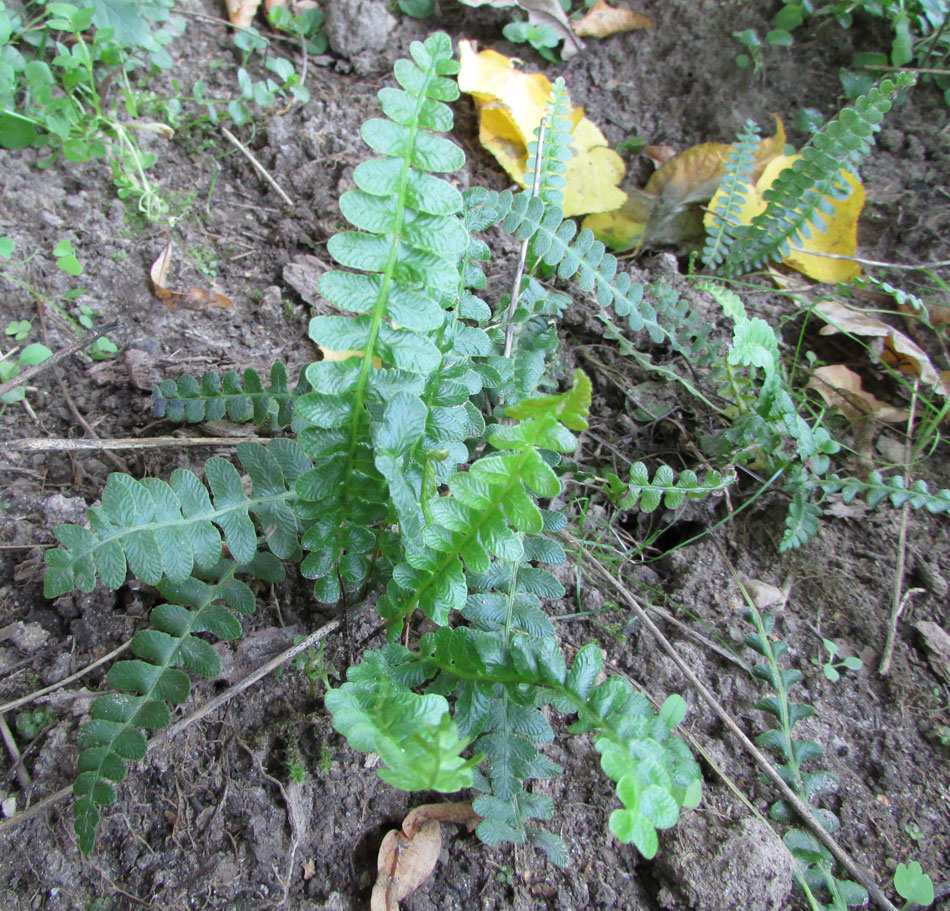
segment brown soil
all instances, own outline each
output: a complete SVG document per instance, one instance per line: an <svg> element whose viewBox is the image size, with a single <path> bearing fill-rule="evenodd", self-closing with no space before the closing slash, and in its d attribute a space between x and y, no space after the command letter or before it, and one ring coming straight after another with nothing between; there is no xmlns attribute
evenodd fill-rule
<svg viewBox="0 0 950 911"><path fill-rule="evenodd" d="M654 28L596 42L567 64L549 65L499 40L504 13L454 6L427 23L401 18L384 48L310 63L311 102L242 130L240 135L295 201L291 211L212 127L197 125L167 144L157 139L155 176L184 213L173 231L177 253L169 280L177 287L210 286L234 301L233 309L170 310L151 295L149 268L166 243L164 232L129 215L102 166L59 164L37 171L37 152L4 153L0 231L16 239L17 253L39 251L20 276L49 298L83 286L82 301L117 323L118 359L96 365L73 357L38 378L24 407L11 405L0 417L5 438L85 436L69 401L102 438L171 434L176 428L151 418L149 389L161 377L287 362L291 375L316 356L306 334L314 277L329 264L324 242L343 224L336 201L367 152L359 137L360 124L377 110L375 94L411 41L437 28L530 58L530 67L565 74L572 97L615 143L633 134L681 148L705 141L728 141L745 120L781 112L790 128L795 110L808 105L830 116L842 103L837 71L856 48L881 46L881 35L827 29L789 51L773 49L761 76L735 68L733 30L767 25L752 3L645 0L637 7L654 19ZM77 849L66 801L0 835L0 908L11 909L357 909L367 908L381 835L432 795L410 795L385 786L331 727L320 697L299 670L271 676L139 763L104 816L96 853L84 860ZM788 663L806 674L796 696L818 709L797 731L818 741L841 789L828 803L841 819L840 842L888 889L896 863L917 858L938 883L950 879L950 753L936 733L950 722L950 689L929 664L913 622L949 623L947 518L909 513L904 588L920 588L902 616L891 675L876 674L896 571L901 513L890 508L827 517L816 540L798 552L777 552L785 501L765 495L731 522L683 548L670 550L726 515L723 501L673 516L662 539L668 554L624 567L631 588L751 661L732 572L791 589L776 629L790 644ZM680 691L691 705L686 727L707 752L704 802L661 838L660 858L649 863L608 835L605 819L615 804L590 742L564 739L549 748L565 774L544 784L558 807L553 827L567 842L571 863L561 871L527 848L492 848L449 826L435 875L402 905L408 911L435 909L778 909L804 906L790 889L789 860L777 836L725 787L712 764L725 771L763 815L776 796L659 649L582 565L563 574L569 597L549 607L554 616L593 612L558 624L566 648L596 638L612 663L661 698ZM44 600L41 557L57 523L81 520L113 469L165 477L177 465L199 471L205 457L225 449L4 456L0 463L0 702L60 680L125 642L142 625L155 597L141 586ZM862 256L896 262L948 260L950 161L946 108L934 88L922 87L888 117L878 150L862 171L870 200L862 220ZM669 419L645 425L630 419L631 403L610 377L633 386L649 380L592 335L580 310L566 320L568 357L608 363L615 372L594 374L597 412L580 460L600 472L653 453L685 452L701 430L691 409L657 384L638 387L671 402ZM25 753L19 774L4 750L0 801L7 816L68 784L75 767L75 731L103 675L96 671L46 699L57 720ZM264 596L233 661L254 665L336 614L312 602L306 582L293 581ZM767 726L754 704L764 694L759 680L669 625L677 649L751 736ZM223 29L192 20L177 45L175 77L185 86L201 76L230 87L236 58ZM507 186L498 168L477 143L473 105L462 97L454 135L470 159L459 185ZM832 685L814 665L823 635L864 660L864 669ZM783 326L787 343L796 343L795 306L762 286L747 296L747 307ZM644 283L661 278L691 294L668 253L638 261ZM2 282L2 322L37 316L31 295ZM78 281L57 270L49 251L62 238L72 239L86 270ZM607 513L595 502L575 534L607 540ZM948 452L940 445L919 474L946 487ZM281 788L288 753L299 754L309 773L303 785ZM371 609L351 628L351 641L379 644ZM230 680L198 683L187 713ZM45 326L54 350L73 340L52 318ZM331 636L327 656L343 665L342 642ZM496 274L489 290L497 298L512 279ZM635 536L650 528L633 515L623 521ZM632 160L631 182L648 173L641 160ZM217 15L216 5L194 0L191 6ZM827 344L810 328L807 347Z"/></svg>

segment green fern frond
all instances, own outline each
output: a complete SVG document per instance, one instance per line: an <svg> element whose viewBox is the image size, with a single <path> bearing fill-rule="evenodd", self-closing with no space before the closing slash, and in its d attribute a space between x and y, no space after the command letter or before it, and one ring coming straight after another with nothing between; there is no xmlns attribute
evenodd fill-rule
<svg viewBox="0 0 950 911"><path fill-rule="evenodd" d="M541 151L539 198L547 204L563 207L563 203L567 164L573 156L570 114L570 102L564 78L559 76L552 85L544 119L545 124L544 139ZM528 175L536 174L538 139L528 143L528 158L525 168Z"/></svg>
<svg viewBox="0 0 950 911"><path fill-rule="evenodd" d="M724 474L715 470L709 470L701 483L695 471L683 470L677 478L670 466L662 465L658 467L651 483L647 466L640 461L631 466L629 485L618 506L622 510L633 509L638 503L641 511L647 513L655 511L661 504L667 509L676 509L687 499L703 499L715 493L723 491L736 482L735 474L729 470Z"/></svg>
<svg viewBox="0 0 950 911"><path fill-rule="evenodd" d="M320 293L347 316L317 316L310 322L310 337L324 349L360 352L349 360L311 365L306 376L314 391L299 398L296 411L306 426L300 432L300 442L316 465L297 485L300 517L314 523L302 541L309 554L301 565L304 575L314 580L314 592L321 601L336 601L344 590L357 590L367 577L389 505L386 478L380 473L370 441L371 411L382 408L395 393L421 396L427 379L443 365L438 335L446 320L445 307L454 302L459 286L458 258L469 247L468 232L457 216L462 210L462 195L448 182L428 172L453 172L465 162L461 149L437 134L452 129L452 113L445 103L459 96L455 82L447 77L458 71L448 36L440 33L410 47L413 60L398 60L394 71L401 88L383 88L377 95L387 119L375 118L363 125L362 139L385 157L360 163L353 173L357 187L340 198L343 214L357 230L338 233L329 240L328 251L339 264L353 271L330 271L320 278Z"/></svg>
<svg viewBox="0 0 950 911"><path fill-rule="evenodd" d="M448 479L449 497L437 497L428 505L429 520L423 533L426 552L407 555L406 561L397 566L386 591L377 604L378 613L390 622L391 635L399 629L403 619L418 607L438 624L445 625L451 611L462 611L467 595L464 569L477 574L489 571L492 555L505 561L520 561L525 553L521 535L542 533L545 521L532 496L553 497L561 491L561 482L538 451L573 452L577 441L569 429L583 430L592 387L586 376L577 370L573 388L560 395L527 400L508 408L507 415L521 423L499 427L489 438L490 445L501 451L478 459L467 472L458 472Z"/></svg>
<svg viewBox="0 0 950 911"><path fill-rule="evenodd" d="M188 374L176 380L167 379L154 386L152 395L154 416L176 422L196 423L226 419L235 422L252 421L258 427L269 425L277 430L290 424L293 417L295 399L309 389L303 376L295 391L290 389L285 366L278 362L273 365L270 372L270 385L265 387L257 370L246 369L242 378L236 371L230 371L221 376L213 371L207 371L200 380Z"/></svg>
<svg viewBox="0 0 950 911"><path fill-rule="evenodd" d="M878 471L874 471L869 474L867 481L852 478L842 479L836 477L824 480L821 488L827 493L841 492L846 503L850 502L862 494L866 495L867 504L873 509L886 500L896 507L908 505L915 509L925 509L933 515L950 511L950 489L944 488L937 491L931 491L929 486L924 480L917 480L909 486L903 477L899 475L886 478Z"/></svg>
<svg viewBox="0 0 950 911"><path fill-rule="evenodd" d="M792 166L782 171L764 197L767 203L765 211L754 218L748 231L743 232L740 242L733 244L723 264L726 271L731 274L761 267L770 260L777 260L791 253L791 246L810 236L810 228L824 229L823 215L832 215L835 207L828 199L845 199L851 194L851 187L841 175L841 168L855 169L869 154L884 115L890 110L894 99L900 92L916 83L916 74L901 72L882 81L842 111L814 135Z"/></svg>
<svg viewBox="0 0 950 911"><path fill-rule="evenodd" d="M209 582L191 578L181 582L162 581L157 588L167 601L151 611L149 628L136 634L129 646L136 659L119 661L110 668L106 680L116 693L99 697L90 706L91 719L80 728L78 739L80 750L74 787L74 825L81 851L88 854L94 846L102 806L113 804L117 798L114 784L125 779L129 763L144 758L147 746L144 731L164 729L171 721L169 706L183 703L190 695L190 679L181 667L208 678L221 673L220 658L208 642L195 634L209 633L221 639L232 640L241 637L242 627L234 612L251 613L256 600L249 587L235 576L240 573L275 583L283 578L283 567L272 554L259 553L247 565L223 560L208 574Z"/></svg>
<svg viewBox="0 0 950 911"><path fill-rule="evenodd" d="M205 465L207 488L193 472L176 468L168 483L153 477L138 481L119 473L110 474L103 492L101 506L89 509L89 528L68 524L57 527L54 534L65 547L46 551L45 596L56 597L76 589L91 593L98 579L108 588L117 589L125 583L128 570L147 584L156 585L164 578L181 583L197 569L208 569L218 564L222 554L222 537L234 559L243 564L251 563L258 549L258 532L249 514L256 515L269 549L281 559L294 557L299 550L300 525L291 507L295 498L293 485L312 465L294 441L274 438L265 446L245 441L237 446L237 455L253 484L250 496L246 495L240 474L228 460L213 456Z"/></svg>
<svg viewBox="0 0 950 911"><path fill-rule="evenodd" d="M728 254L734 240L734 231L750 188L753 168L758 145L761 139L758 126L752 119L746 121L729 153L720 185L721 199L714 205L710 206L711 223L707 228L706 241L702 254L702 261L708 268L715 268L720 265Z"/></svg>

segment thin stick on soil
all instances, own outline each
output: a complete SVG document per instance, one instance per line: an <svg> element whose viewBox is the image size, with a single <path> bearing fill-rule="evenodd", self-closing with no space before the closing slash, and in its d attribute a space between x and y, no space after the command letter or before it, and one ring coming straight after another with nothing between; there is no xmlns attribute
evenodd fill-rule
<svg viewBox="0 0 950 911"><path fill-rule="evenodd" d="M341 621L337 619L326 624L277 656L261 665L238 682L209 701L190 715L180 720L164 731L151 738L148 743L147 753L167 743L183 731L209 714L300 653L316 644L338 628ZM72 786L67 786L8 819L0 821L0 836L69 797L72 792Z"/></svg>
<svg viewBox="0 0 950 911"><path fill-rule="evenodd" d="M276 181L264 167L257 160L246 146L242 143L226 128L222 126L221 131L225 138L230 142L245 156L258 172L271 186L285 202L288 207L293 208L294 204L290 197L286 194Z"/></svg>
<svg viewBox="0 0 950 911"><path fill-rule="evenodd" d="M901 596L905 571L907 531L910 506L909 502L903 505L897 548L897 562L893 586L891 609L884 648L878 670L879 675L885 676L889 673L895 642L899 618L909 598L914 590L909 591L906 596ZM920 380L918 376L915 382L909 410L904 456L904 479L906 483L913 452L913 428Z"/></svg>
<svg viewBox="0 0 950 911"><path fill-rule="evenodd" d="M32 785L32 780L29 774L20 761L21 755L18 747L7 724L5 715L0 714L0 732L9 753L14 762L16 770L16 776L21 787L25 790Z"/></svg>
<svg viewBox="0 0 950 911"><path fill-rule="evenodd" d="M255 442L263 444L269 442L270 438L262 437L158 437L145 439L135 438L121 438L105 439L31 438L16 440L0 441L0 451L39 452L61 451L74 452L86 451L145 450L173 448L185 448L205 446L224 446L233 447L241 442Z"/></svg>
<svg viewBox="0 0 950 911"><path fill-rule="evenodd" d="M33 702L46 695L62 688L79 679L97 667L109 661L124 651L130 646L126 643L100 658L68 677L58 682L7 703L0 705L0 715L26 704Z"/></svg>
<svg viewBox="0 0 950 911"><path fill-rule="evenodd" d="M41 362L23 370L16 376L0 385L0 396L24 384L34 377L59 363L60 361L86 347L118 326L118 322L114 322L86 333L70 345L56 352L52 356Z"/></svg>
<svg viewBox="0 0 950 911"><path fill-rule="evenodd" d="M745 734L718 701L683 660L673 646L622 583L615 578L593 555L588 554L589 564L594 567L604 582L612 587L653 635L663 649L701 697L740 742L746 751L776 787L801 819L856 881L861 883L878 906L886 911L898 911L872 879L831 836L815 817L811 810L785 782L768 759ZM576 547L577 542L569 533L561 532L563 538Z"/></svg>

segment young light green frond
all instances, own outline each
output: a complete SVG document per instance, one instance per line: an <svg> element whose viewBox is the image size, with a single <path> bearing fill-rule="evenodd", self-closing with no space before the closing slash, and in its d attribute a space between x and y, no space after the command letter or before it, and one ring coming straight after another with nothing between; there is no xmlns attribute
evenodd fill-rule
<svg viewBox="0 0 950 911"><path fill-rule="evenodd" d="M708 268L715 268L723 262L733 242L734 231L751 185L752 172L757 148L760 141L758 125L751 119L745 123L729 153L720 187L722 198L710 207L711 223L707 228L706 241L702 254L702 261Z"/></svg>
<svg viewBox="0 0 950 911"><path fill-rule="evenodd" d="M767 203L765 211L753 219L751 226L731 248L722 266L730 274L761 267L770 260L778 260L789 253L791 247L809 236L810 225L820 226L826 198L843 199L851 193L850 187L841 174L842 167L854 171L869 154L883 118L900 92L916 83L916 74L901 72L882 81L831 120L814 135L792 166L782 171L764 197Z"/></svg>
<svg viewBox="0 0 950 911"><path fill-rule="evenodd" d="M113 804L117 798L113 784L126 778L128 763L144 758L147 745L144 731L162 729L170 724L169 706L186 702L190 693L190 679L181 667L207 677L220 673L220 659L209 643L195 634L208 633L222 639L237 639L243 634L241 624L233 612L250 613L256 601L249 587L235 577L240 573L274 582L283 579L283 567L273 555L261 553L244 565L222 560L208 575L210 582L191 578L176 583L166 580L159 584L159 591L168 601L156 607L150 615L149 628L138 632L129 645L135 659L119 661L111 667L106 678L116 693L97 698L90 708L91 719L80 728L78 740L81 749L74 786L74 824L81 851L88 854L94 846L100 815L100 806Z"/></svg>
<svg viewBox="0 0 950 911"><path fill-rule="evenodd" d="M118 473L110 475L103 493L101 506L89 509L89 528L73 525L58 526L55 534L64 547L48 550L45 557L48 567L44 581L46 597L57 597L74 589L91 593L98 579L108 588L117 589L125 583L128 571L152 586L166 578L177 583L186 580L197 569L214 567L222 556L222 536L232 556L241 563L249 563L257 552L258 533L250 514L257 517L270 550L281 559L293 557L299 548L299 525L292 508L294 482L311 467L308 459L294 442L276 438L265 446L246 442L238 445L238 456L252 480L252 495L246 495L241 477L228 460L213 456L205 465L207 485L187 469L175 469L168 483L152 477L139 481Z"/></svg>
<svg viewBox="0 0 950 911"><path fill-rule="evenodd" d="M243 378L233 370L220 376L213 371L207 371L199 380L187 374L176 381L167 378L153 388L152 399L155 416L175 422L198 423L226 419L236 422L252 421L258 427L269 426L277 430L287 426L293 418L295 399L309 388L303 376L295 390L290 389L284 365L278 362L273 365L270 372L270 385L265 387L259 374L253 369L244 370Z"/></svg>

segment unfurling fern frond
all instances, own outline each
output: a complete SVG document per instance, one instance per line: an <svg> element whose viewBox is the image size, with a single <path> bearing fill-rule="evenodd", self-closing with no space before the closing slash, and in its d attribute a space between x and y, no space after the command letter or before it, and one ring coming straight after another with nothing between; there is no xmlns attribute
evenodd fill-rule
<svg viewBox="0 0 950 911"><path fill-rule="evenodd" d="M173 582L183 582L197 570L213 568L222 557L222 534L231 556L241 564L251 563L258 549L258 532L249 514L257 516L270 551L282 560L298 554L300 525L293 511L294 483L313 465L293 440L273 439L264 446L246 441L237 446L237 455L252 482L251 495L246 494L241 477L230 461L214 456L205 463L206 486L192 471L176 468L168 483L152 477L138 481L117 472L110 475L103 491L102 504L89 510L89 528L69 524L59 526L54 533L65 547L46 551L45 596L56 597L76 589L91 593L98 579L108 588L117 589L125 583L128 570L144 582L156 586L164 577Z"/></svg>
<svg viewBox="0 0 950 911"><path fill-rule="evenodd" d="M793 245L810 236L811 226L824 230L822 215L834 214L834 206L828 199L846 199L852 191L842 174L842 167L854 169L867 157L884 115L889 111L896 95L916 83L916 74L902 71L883 81L842 111L814 135L792 166L782 171L764 197L767 203L766 210L754 218L750 227L731 248L723 265L726 272L733 273L761 267L770 260L778 260L789 254Z"/></svg>
<svg viewBox="0 0 950 911"><path fill-rule="evenodd" d="M196 423L226 419L236 422L252 421L258 427L268 424L276 430L287 426L293 418L295 399L308 389L304 377L294 390L290 389L284 364L277 362L270 368L270 386L265 387L258 372L249 368L244 371L243 378L236 371L230 371L221 376L213 371L206 372L199 380L187 374L176 381L167 379L155 385L152 395L154 416L176 422Z"/></svg>
<svg viewBox="0 0 950 911"><path fill-rule="evenodd" d="M251 613L256 600L249 586L235 577L243 573L272 583L283 579L283 567L272 554L259 553L244 565L225 559L206 574L207 582L192 577L182 582L162 581L157 588L166 601L151 611L149 628L136 634L129 646L136 659L119 661L110 668L106 680L116 693L99 697L90 706L91 719L80 728L78 740L81 749L74 786L74 825L81 851L88 854L93 848L100 819L99 807L115 803L117 796L113 785L127 777L127 763L144 758L147 746L144 731L165 729L171 722L169 706L185 702L190 694L190 679L181 667L208 678L221 672L220 658L210 644L196 634L209 633L223 640L239 639L243 629L235 613Z"/></svg>
<svg viewBox="0 0 950 911"><path fill-rule="evenodd" d="M728 155L720 187L722 198L710 207L711 224L707 228L706 241L702 254L702 261L708 268L715 268L721 264L731 248L738 220L750 188L756 152L760 139L758 125L751 119L746 121Z"/></svg>

